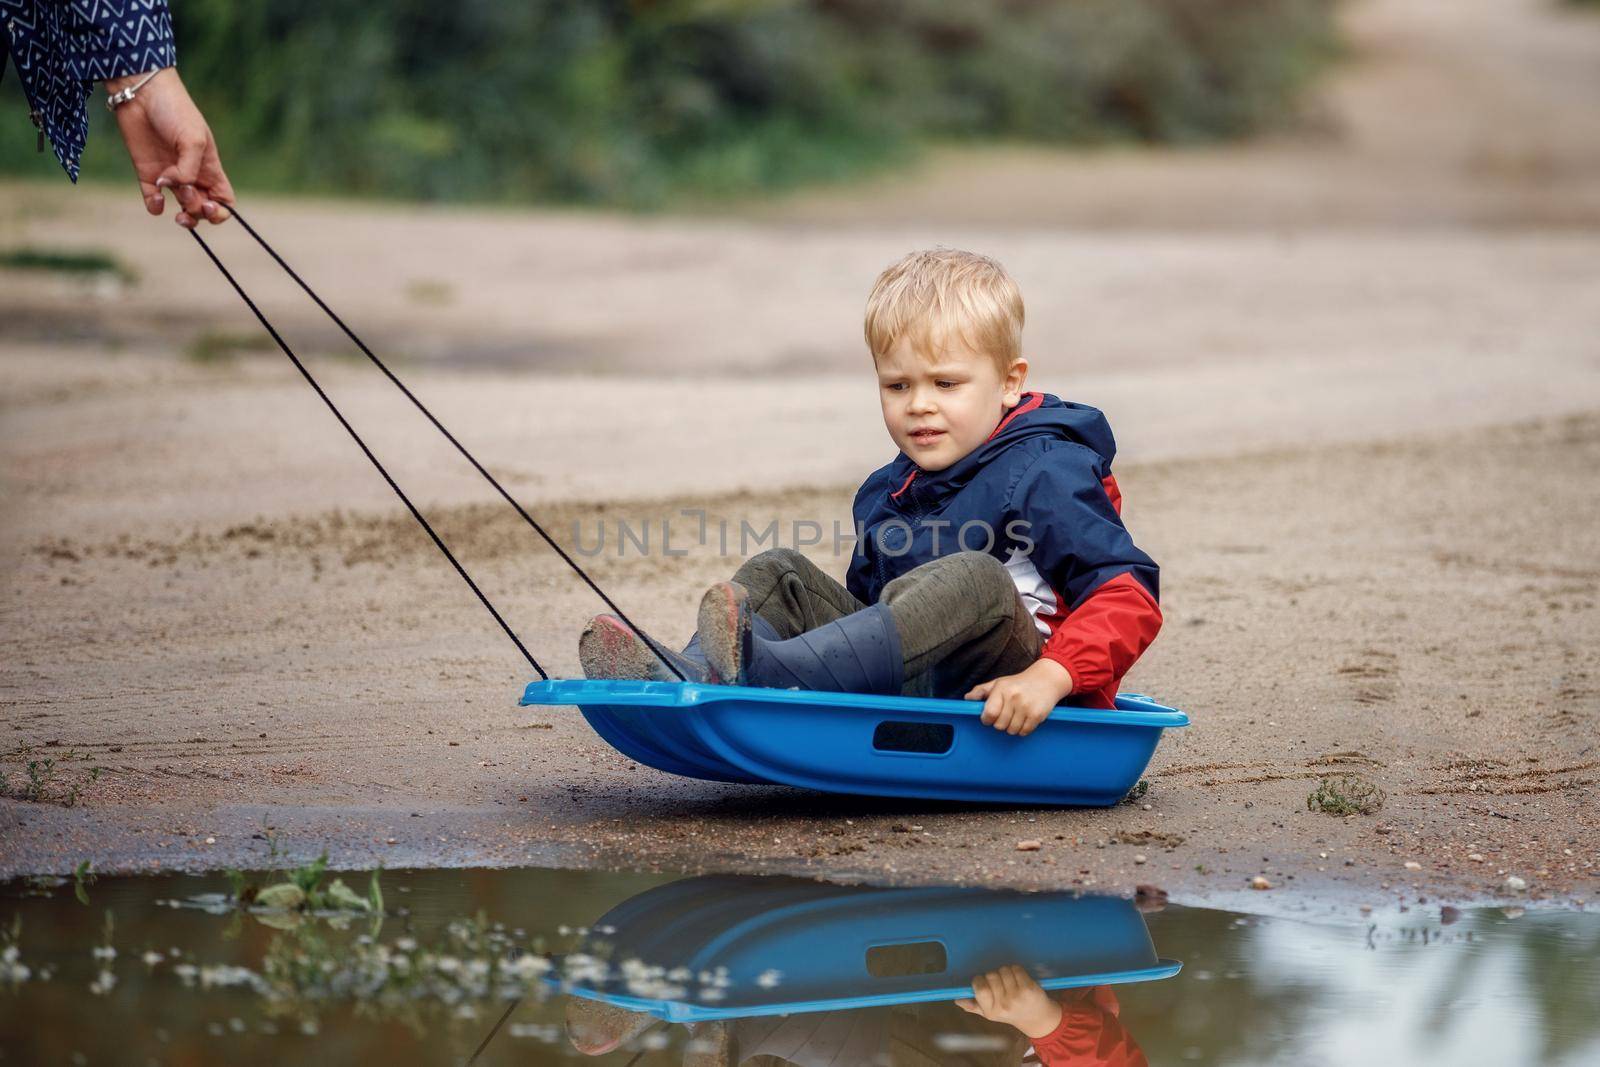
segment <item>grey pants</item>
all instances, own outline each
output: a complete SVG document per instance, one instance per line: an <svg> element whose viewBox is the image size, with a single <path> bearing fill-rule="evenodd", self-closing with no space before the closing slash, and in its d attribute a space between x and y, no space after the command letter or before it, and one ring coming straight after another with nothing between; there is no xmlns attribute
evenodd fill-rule
<svg viewBox="0 0 1600 1067"><path fill-rule="evenodd" d="M879 601L888 605L900 638L905 664L904 696L961 698L973 685L1025 669L1037 660L1044 640L1001 562L986 553L968 551L950 554L920 566L886 584ZM791 637L868 607L798 551L776 547L746 560L732 578L749 590L752 610L771 624L783 638Z"/></svg>

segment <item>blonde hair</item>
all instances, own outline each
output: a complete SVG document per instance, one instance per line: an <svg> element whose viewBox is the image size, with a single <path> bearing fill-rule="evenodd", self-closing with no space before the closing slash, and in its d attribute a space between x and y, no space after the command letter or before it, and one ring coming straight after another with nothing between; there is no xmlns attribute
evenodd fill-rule
<svg viewBox="0 0 1600 1067"><path fill-rule="evenodd" d="M1024 322L1024 306L1018 286L998 262L986 256L961 250L938 248L910 253L881 273L868 296L864 328L865 338L875 362L905 337L917 353L933 358L952 337L960 337L972 350L991 356L1003 375L1021 356L1021 333Z"/></svg>

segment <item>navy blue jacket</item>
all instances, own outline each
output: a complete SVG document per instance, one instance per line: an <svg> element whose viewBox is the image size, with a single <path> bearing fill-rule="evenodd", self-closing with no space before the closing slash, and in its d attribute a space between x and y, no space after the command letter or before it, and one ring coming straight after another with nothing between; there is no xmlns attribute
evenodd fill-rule
<svg viewBox="0 0 1600 1067"><path fill-rule="evenodd" d="M0 38L6 47L0 55L0 79L4 76L7 53L17 70L35 127L50 140L55 156L75 183L88 132L86 103L94 82L161 69L176 64L176 52L167 0L0 0Z"/></svg>
<svg viewBox="0 0 1600 1067"><path fill-rule="evenodd" d="M1154 637L1161 624L1157 564L1134 544L1120 517L1120 495L1110 468L1116 444L1106 419L1098 409L1030 391L983 444L947 469L925 472L903 453L868 477L852 505L859 539L847 575L848 590L864 603L875 603L889 581L934 558L962 550L984 551L1003 562L1046 640L1042 655L1057 660L1072 673L1075 693L1088 694L1089 702L1110 707L1120 678Z"/></svg>

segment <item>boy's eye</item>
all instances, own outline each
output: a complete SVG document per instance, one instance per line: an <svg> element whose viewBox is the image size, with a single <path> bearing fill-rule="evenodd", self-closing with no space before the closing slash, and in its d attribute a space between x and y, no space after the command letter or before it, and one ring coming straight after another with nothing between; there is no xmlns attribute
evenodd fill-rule
<svg viewBox="0 0 1600 1067"><path fill-rule="evenodd" d="M946 389L953 388L960 384L958 382L950 380L938 380L936 383L940 389Z"/></svg>
<svg viewBox="0 0 1600 1067"><path fill-rule="evenodd" d="M893 391L898 391L902 390L906 387L906 383L900 382L887 383L886 388Z"/></svg>

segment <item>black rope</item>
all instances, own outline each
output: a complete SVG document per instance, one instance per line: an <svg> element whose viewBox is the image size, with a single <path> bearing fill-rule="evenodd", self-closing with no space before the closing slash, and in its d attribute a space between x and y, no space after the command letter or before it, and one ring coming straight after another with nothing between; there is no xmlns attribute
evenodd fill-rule
<svg viewBox="0 0 1600 1067"><path fill-rule="evenodd" d="M504 1012L489 1032L485 1036L466 1062L466 1067L473 1067L488 1046L524 998L519 996L508 1005Z"/></svg>
<svg viewBox="0 0 1600 1067"><path fill-rule="evenodd" d="M465 1067L473 1067L491 1042L501 1029L510 1016L526 997L524 996L512 1001L466 1062ZM623 1067L632 1067L651 1049L647 1046L640 1049ZM651 1030L663 1025L660 1019L655 1020L634 1036L634 1040L641 1038Z"/></svg>
<svg viewBox="0 0 1600 1067"><path fill-rule="evenodd" d="M190 229L190 233L278 345L356 443L484 606L542 679L549 680L548 675L446 545L417 507L411 501L298 357L288 345L196 230Z"/></svg>
<svg viewBox="0 0 1600 1067"><path fill-rule="evenodd" d="M248 222L235 206L229 206L232 214L250 235L328 316L359 349L401 392L522 518L574 571L620 620L642 639L658 659L682 681L688 681L683 673L644 630L636 625L522 506L355 333Z"/></svg>

